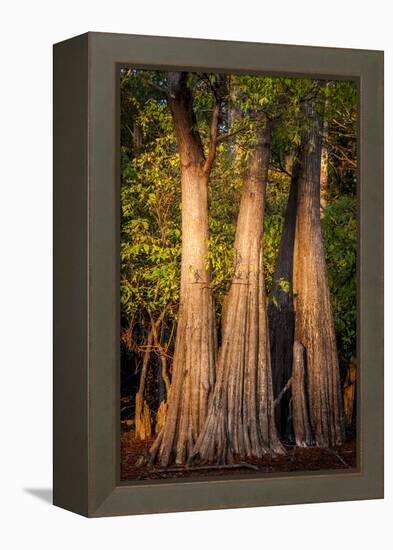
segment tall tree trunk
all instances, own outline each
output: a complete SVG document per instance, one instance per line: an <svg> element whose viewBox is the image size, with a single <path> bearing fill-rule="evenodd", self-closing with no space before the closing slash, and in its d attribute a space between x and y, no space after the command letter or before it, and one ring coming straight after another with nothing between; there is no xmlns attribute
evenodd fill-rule
<svg viewBox="0 0 393 550"><path fill-rule="evenodd" d="M206 418L209 394L214 382L214 367L216 346L214 312L210 273L207 267L208 239L208 184L209 172L214 158L218 119L218 104L214 104L209 152L205 160L201 139L196 129L192 95L187 83L187 73L170 73L168 77L169 90L167 97L176 132L181 169L182 214L182 247L180 301L171 388L168 399L168 406L164 426L150 451L150 462L158 461L165 468L172 460L180 464L185 462L189 456Z"/></svg>
<svg viewBox="0 0 393 550"><path fill-rule="evenodd" d="M323 218L325 208L327 207L328 199L328 164L329 160L327 144L326 143L328 136L328 122L324 119L322 137L321 158L320 181L320 203L321 215ZM327 105L327 99L326 102Z"/></svg>
<svg viewBox="0 0 393 550"><path fill-rule="evenodd" d="M294 334L293 276L293 257L296 219L297 197L299 166L297 155L294 155L292 166L292 175L291 182L284 220L281 238L274 271L272 288L270 293L268 309L273 384L274 396L278 397L290 378L292 371L292 365ZM276 407L275 414L277 428L281 437L288 437L293 433L289 421L289 414L290 392L285 392Z"/></svg>
<svg viewBox="0 0 393 550"><path fill-rule="evenodd" d="M151 318L153 336L154 346L159 355L160 359L157 375L158 375L158 379L159 407L156 416L156 420L155 433L158 435L164 425L168 406L167 404L167 400L170 390L170 383L167 365L167 349L161 344L164 324L161 325L161 338L158 334L158 328L154 320Z"/></svg>
<svg viewBox="0 0 393 550"><path fill-rule="evenodd" d="M138 391L135 397L135 435L137 439L145 440L147 438L151 437L151 416L149 407L147 403L144 399L147 375L153 344L157 347L157 332L165 317L168 307L167 305L162 311L156 321L151 317L149 330L147 335L146 344L143 360Z"/></svg>
<svg viewBox="0 0 393 550"><path fill-rule="evenodd" d="M142 133L140 128L136 121L133 121L132 132L132 142L134 154L136 156L142 147Z"/></svg>
<svg viewBox="0 0 393 550"><path fill-rule="evenodd" d="M258 137L258 144L251 152L243 188L234 246L235 272L229 292L224 301L222 325L222 342L217 363L217 377L205 425L195 445L191 461L209 462L214 461L220 464L231 463L234 457L260 457L263 453L282 450L275 428L270 358L267 323L262 256L264 203L267 174L270 156L270 129L268 124Z"/></svg>
<svg viewBox="0 0 393 550"><path fill-rule="evenodd" d="M356 410L355 404L356 386L356 360L355 356L352 356L348 366L343 388L344 411L345 421L346 426L349 427L352 425L354 417L354 413Z"/></svg>
<svg viewBox="0 0 393 550"><path fill-rule="evenodd" d="M293 347L293 356L292 381L291 385L292 393L292 408L293 428L296 444L299 446L308 446L312 444L312 440L311 427L309 421L309 416L305 382L305 374L306 370L305 359L305 349L299 342L295 341Z"/></svg>
<svg viewBox="0 0 393 550"><path fill-rule="evenodd" d="M310 421L316 446L329 446L340 445L344 440L344 431L342 401L334 325L328 284L320 217L320 177L322 118L316 111L315 103L309 101L304 108L308 119L308 129L304 132L302 142L301 165L298 183L297 215L294 254L295 339L303 345L306 352L307 384L310 413Z"/></svg>
<svg viewBox="0 0 393 550"><path fill-rule="evenodd" d="M137 439L144 440L151 437L151 416L149 407L144 397L148 367L151 354L153 339L153 330L150 329L147 337L142 366L138 391L135 397L135 436Z"/></svg>
<svg viewBox="0 0 393 550"><path fill-rule="evenodd" d="M239 128L242 120L242 114L239 100L241 95L241 91L236 77L232 76L227 78L227 83L229 94L228 123L228 127L231 132L235 131L236 128ZM241 157L241 152L236 139L228 148L228 155L234 167L236 174L239 170L239 164Z"/></svg>

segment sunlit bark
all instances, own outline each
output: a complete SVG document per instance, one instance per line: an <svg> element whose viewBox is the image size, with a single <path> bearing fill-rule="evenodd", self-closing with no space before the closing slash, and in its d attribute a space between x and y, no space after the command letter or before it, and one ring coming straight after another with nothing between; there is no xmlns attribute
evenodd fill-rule
<svg viewBox="0 0 393 550"><path fill-rule="evenodd" d="M315 444L319 446L332 446L341 444L344 440L344 431L342 401L336 343L332 310L331 306L320 217L320 184L322 119L313 102L307 102L305 109L308 121L308 127L302 138L301 164L298 183L297 215L294 254L295 339L305 347L307 382L307 390L311 425Z"/></svg>
<svg viewBox="0 0 393 550"><path fill-rule="evenodd" d="M195 127L195 119L192 94L187 84L187 73L170 73L168 77L168 91L167 98L176 132L181 169L182 215L182 247L180 300L176 340L173 364L172 377L164 426L150 452L150 460L159 462L162 466L166 466L171 462L184 463L189 456L206 418L209 394L214 382L214 367L216 346L214 312L210 273L207 264L208 242L208 181L210 169L214 158L218 119L218 105L215 104L212 117L211 140L208 156L205 158L201 139Z"/></svg>
<svg viewBox="0 0 393 550"><path fill-rule="evenodd" d="M234 249L234 275L229 292L224 301L222 325L222 340L217 363L217 378L205 425L194 447L192 461L207 462L213 461L220 464L231 463L235 458L260 457L265 453L283 451L277 436L274 420L274 410L268 333L262 255L264 206L266 185L270 154L270 126L268 121L258 135L258 143L251 151L243 187L237 225Z"/></svg>

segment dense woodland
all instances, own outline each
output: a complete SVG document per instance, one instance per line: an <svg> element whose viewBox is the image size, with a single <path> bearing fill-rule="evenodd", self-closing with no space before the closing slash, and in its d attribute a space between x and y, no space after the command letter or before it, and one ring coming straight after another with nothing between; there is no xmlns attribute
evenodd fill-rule
<svg viewBox="0 0 393 550"><path fill-rule="evenodd" d="M266 457L280 457L282 464L295 448L338 449L355 438L356 400L356 139L357 94L354 82L254 76L151 71L123 69L121 73L121 404L122 431L128 442L122 455L138 467L203 469L210 465L223 468L254 464Z"/></svg>

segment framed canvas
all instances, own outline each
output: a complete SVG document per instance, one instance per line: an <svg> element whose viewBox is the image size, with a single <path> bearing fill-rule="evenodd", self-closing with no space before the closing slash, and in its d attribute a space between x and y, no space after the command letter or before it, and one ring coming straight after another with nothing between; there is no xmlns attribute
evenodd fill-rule
<svg viewBox="0 0 393 550"><path fill-rule="evenodd" d="M383 52L373 51L110 34L91 32L54 45L54 505L89 517L383 498Z"/></svg>

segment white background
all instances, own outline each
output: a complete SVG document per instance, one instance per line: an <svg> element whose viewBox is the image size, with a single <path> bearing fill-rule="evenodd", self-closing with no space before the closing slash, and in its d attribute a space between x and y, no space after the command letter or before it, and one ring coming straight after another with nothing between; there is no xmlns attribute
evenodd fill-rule
<svg viewBox="0 0 393 550"><path fill-rule="evenodd" d="M392 357L392 253L392 171L392 19L388 12L389 1L319 0L257 0L197 0L125 1L115 0L15 1L2 4L0 62L0 168L1 172L0 229L0 366L0 440L2 447L0 454L0 543L3 549L26 548L134 548L185 549L223 547L227 548L355 549L392 547L392 444L391 401L392 377L389 369ZM88 520L52 506L48 503L51 480L51 206L51 82L52 44L88 30L327 46L384 49L386 66L386 205L386 282L387 337L386 342L386 500L380 501L310 505Z"/></svg>

